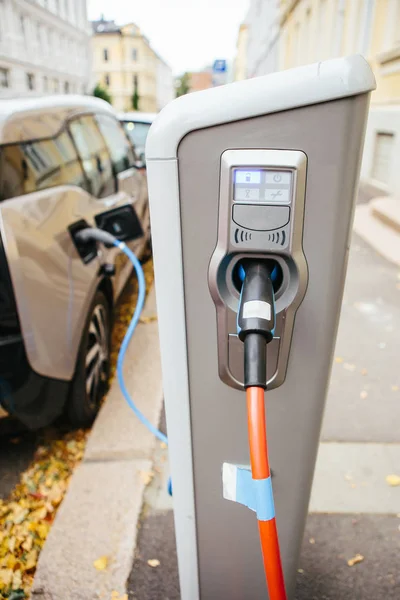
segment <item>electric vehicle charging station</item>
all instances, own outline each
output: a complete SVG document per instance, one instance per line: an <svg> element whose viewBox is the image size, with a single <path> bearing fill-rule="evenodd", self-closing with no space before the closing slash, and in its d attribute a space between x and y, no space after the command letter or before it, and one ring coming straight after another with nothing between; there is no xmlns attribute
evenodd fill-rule
<svg viewBox="0 0 400 600"><path fill-rule="evenodd" d="M181 590L182 600L211 599L249 600L267 596L257 528L252 512L223 496L222 465L249 465L249 456L244 387L244 347L238 336L237 321L242 283L237 273L246 258L264 261L275 274L274 285L276 316L272 340L267 347L267 426L277 523L287 596L293 599L298 558L306 517L344 285L353 214L370 92L376 87L372 71L361 55L306 66L185 96L169 104L156 119L150 131L146 148L157 300Z"/></svg>

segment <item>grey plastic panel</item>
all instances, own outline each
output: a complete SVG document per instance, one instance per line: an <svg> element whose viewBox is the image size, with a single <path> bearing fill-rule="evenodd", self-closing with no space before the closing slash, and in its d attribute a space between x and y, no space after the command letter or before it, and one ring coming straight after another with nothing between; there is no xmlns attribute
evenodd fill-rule
<svg viewBox="0 0 400 600"><path fill-rule="evenodd" d="M243 356L243 348L231 338L237 333L236 321L238 308L239 292L234 282L234 271L238 261L249 256L276 260L282 272L282 282L276 294L277 327L276 332L277 340L267 348L267 388L272 389L283 383L287 368L295 313L303 298L307 285L307 266L302 247L304 208L306 189L307 158L305 153L296 150L248 149L228 149L221 155L221 172L219 192L218 233L217 244L210 263L209 276L209 288L217 310L218 364L220 377L227 384L238 389L243 389L243 370L240 366ZM242 197L248 198L244 203Z"/></svg>
<svg viewBox="0 0 400 600"><path fill-rule="evenodd" d="M286 379L281 386L267 393L267 424L277 519L288 597L293 599L298 557L308 504L341 302L365 122L368 105L368 94L191 132L182 140L178 151L179 168L182 244L193 462L200 588L202 600L254 600L266 597L265 582L260 552L256 519L252 511L222 498L221 468L224 461L242 464L249 462L244 393L224 384L219 377L216 309L207 284L210 259L217 245L221 157L226 149L241 148L298 149L307 155L307 189L304 218L303 245L309 272L308 287L295 319Z"/></svg>
<svg viewBox="0 0 400 600"><path fill-rule="evenodd" d="M237 204L233 206L232 220L241 227L255 231L269 231L281 228L289 223L290 215L290 207L280 206L263 206L253 205L247 206L243 204ZM235 240L237 244L239 243L238 236L235 231ZM282 238L283 246L286 238Z"/></svg>

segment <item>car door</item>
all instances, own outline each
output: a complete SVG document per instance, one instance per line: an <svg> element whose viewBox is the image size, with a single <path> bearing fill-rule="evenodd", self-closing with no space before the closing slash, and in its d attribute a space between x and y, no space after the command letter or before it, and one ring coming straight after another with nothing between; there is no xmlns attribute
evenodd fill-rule
<svg viewBox="0 0 400 600"><path fill-rule="evenodd" d="M145 172L136 166L136 157L132 146L123 128L118 120L111 115L105 114L96 114L96 121L102 134L110 154L114 174L117 178L117 186L119 191L124 192L129 196L142 226L145 235L143 239L133 241L129 245L134 252L139 253L149 236L150 220L148 199L147 180ZM126 269L122 282L122 286L125 281L123 280L129 275L130 269ZM123 261L127 258L123 256L119 260Z"/></svg>
<svg viewBox="0 0 400 600"><path fill-rule="evenodd" d="M121 204L132 203L140 220L142 221L144 208L142 181L141 177L132 166L134 162L134 155L127 141L119 136L119 130L115 130L114 123L119 128L119 124L112 116L100 114L88 115L73 119L69 123L69 130L78 152L87 181L88 190L93 198L92 208L94 217L101 212ZM127 258L116 249L110 249L109 254L109 260L115 264L114 290L117 297L130 273L132 268ZM138 255L144 243L144 237L129 243L130 247Z"/></svg>

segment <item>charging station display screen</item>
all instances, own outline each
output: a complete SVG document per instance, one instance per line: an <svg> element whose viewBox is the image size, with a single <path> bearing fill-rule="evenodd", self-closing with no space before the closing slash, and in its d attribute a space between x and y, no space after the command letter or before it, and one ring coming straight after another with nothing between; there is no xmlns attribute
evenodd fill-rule
<svg viewBox="0 0 400 600"><path fill-rule="evenodd" d="M238 168L233 170L233 180L234 200L240 202L259 203L289 203L291 198L292 171L264 169L250 169Z"/></svg>

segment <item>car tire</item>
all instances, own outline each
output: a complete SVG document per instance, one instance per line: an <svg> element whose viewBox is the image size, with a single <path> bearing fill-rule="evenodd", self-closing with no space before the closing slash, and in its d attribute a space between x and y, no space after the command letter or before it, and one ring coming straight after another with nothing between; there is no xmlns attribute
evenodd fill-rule
<svg viewBox="0 0 400 600"><path fill-rule="evenodd" d="M92 303L85 326L78 355L75 373L70 386L67 408L67 417L69 425L75 428L87 427L92 424L99 410L103 398L108 389L110 366L111 320L110 307L103 292L97 291Z"/></svg>

